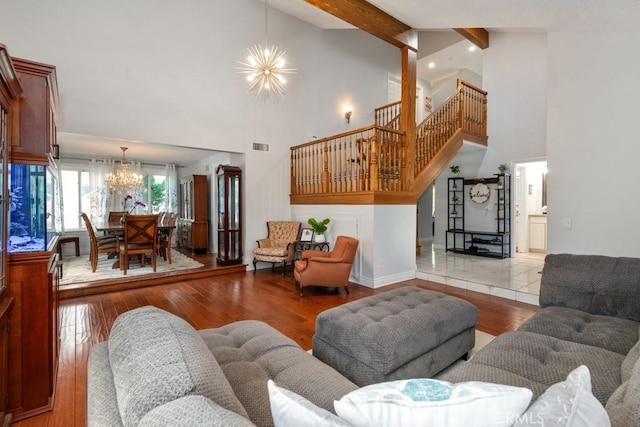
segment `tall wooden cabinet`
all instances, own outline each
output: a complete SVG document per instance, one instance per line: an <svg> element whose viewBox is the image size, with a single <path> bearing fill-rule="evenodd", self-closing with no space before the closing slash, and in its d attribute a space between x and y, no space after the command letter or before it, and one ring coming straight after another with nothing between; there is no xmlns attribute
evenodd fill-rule
<svg viewBox="0 0 640 427"><path fill-rule="evenodd" d="M217 263L223 265L233 265L242 263L242 207L241 180L242 172L239 167L224 165L220 165L217 169L217 192L218 196L217 205L217 240L218 244L217 257Z"/></svg>
<svg viewBox="0 0 640 427"><path fill-rule="evenodd" d="M56 118L59 110L55 66L14 58L12 62L22 89L22 94L13 104L14 119L13 130L8 147L8 184L12 188L10 213L8 217L7 244L7 290L14 303L10 316L8 409L16 421L52 409L58 361L59 335L58 295L59 263L55 249L57 244L56 204L53 198L57 197L54 158L57 154L56 131Z"/></svg>
<svg viewBox="0 0 640 427"><path fill-rule="evenodd" d="M7 217L8 213L7 174L7 147L12 139L12 135L17 123L17 114L14 108L22 90L10 57L5 46L0 43L0 426L8 426L11 422L11 415L9 411L8 401L9 371L14 366L9 364L9 329L11 312L14 300L9 294L6 277L7 242Z"/></svg>
<svg viewBox="0 0 640 427"><path fill-rule="evenodd" d="M208 249L209 237L209 215L208 184L206 175L192 175L181 179L180 185L179 201L180 213L177 221L178 245L192 250L192 253L206 253Z"/></svg>

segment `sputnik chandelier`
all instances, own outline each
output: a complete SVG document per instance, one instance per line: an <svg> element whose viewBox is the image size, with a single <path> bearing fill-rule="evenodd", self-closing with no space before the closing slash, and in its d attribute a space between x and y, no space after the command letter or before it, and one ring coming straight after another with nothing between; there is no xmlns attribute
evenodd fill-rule
<svg viewBox="0 0 640 427"><path fill-rule="evenodd" d="M113 188L120 191L127 191L138 187L142 184L143 176L129 170L125 158L125 153L128 147L119 147L122 151L121 168L114 173L107 173L105 180L108 185Z"/></svg>
<svg viewBox="0 0 640 427"><path fill-rule="evenodd" d="M285 76L296 72L296 69L289 68L285 68L285 51L280 50L275 46L268 47L267 40L267 30L268 26L267 15L268 0L265 0L265 41L264 46L257 45L247 49L248 54L247 62L239 62L243 67L239 68L241 74L246 74L247 81L249 82L249 90L254 91L265 100L273 93L283 96L286 89L287 80Z"/></svg>

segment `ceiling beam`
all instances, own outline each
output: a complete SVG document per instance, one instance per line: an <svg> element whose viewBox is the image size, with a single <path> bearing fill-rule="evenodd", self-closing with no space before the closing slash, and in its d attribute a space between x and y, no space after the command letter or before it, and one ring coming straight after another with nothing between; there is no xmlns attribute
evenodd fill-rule
<svg viewBox="0 0 640 427"><path fill-rule="evenodd" d="M407 47L415 51L418 51L418 44L417 31L413 29L409 26L364 0L304 0L308 3L342 20L379 38L399 48Z"/></svg>
<svg viewBox="0 0 640 427"><path fill-rule="evenodd" d="M485 49L489 47L489 34L487 30L483 28L454 28L454 30L473 43L481 49Z"/></svg>

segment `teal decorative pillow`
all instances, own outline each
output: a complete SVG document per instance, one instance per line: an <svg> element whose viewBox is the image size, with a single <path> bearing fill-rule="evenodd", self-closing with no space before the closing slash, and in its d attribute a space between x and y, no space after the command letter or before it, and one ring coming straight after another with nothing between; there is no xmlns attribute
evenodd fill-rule
<svg viewBox="0 0 640 427"><path fill-rule="evenodd" d="M271 411L275 427L350 427L350 424L342 420L338 417L330 412L318 407L311 402L295 393L286 389L278 387L271 379L267 383L269 394Z"/></svg>
<svg viewBox="0 0 640 427"><path fill-rule="evenodd" d="M607 427L611 425L606 411L602 404L593 396L592 392L590 372L586 366L582 365L571 372L565 381L552 385L542 394L520 418L514 427L538 427L543 426L566 427Z"/></svg>
<svg viewBox="0 0 640 427"><path fill-rule="evenodd" d="M340 400L334 402L336 413L354 426L364 427L387 426L418 427L427 426L466 426L479 425L477 420L483 420L483 425L489 425L493 427L510 427L527 408L532 398L531 389L481 382L467 382L455 384L432 379L409 379L370 385L349 393Z"/></svg>

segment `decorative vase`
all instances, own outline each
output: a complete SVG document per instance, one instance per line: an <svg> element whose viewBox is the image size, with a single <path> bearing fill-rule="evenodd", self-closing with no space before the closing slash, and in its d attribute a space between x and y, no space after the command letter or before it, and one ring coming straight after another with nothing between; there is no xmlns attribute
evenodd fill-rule
<svg viewBox="0 0 640 427"><path fill-rule="evenodd" d="M325 241L325 235L323 234L316 234L314 238L314 241L317 243L324 243Z"/></svg>

